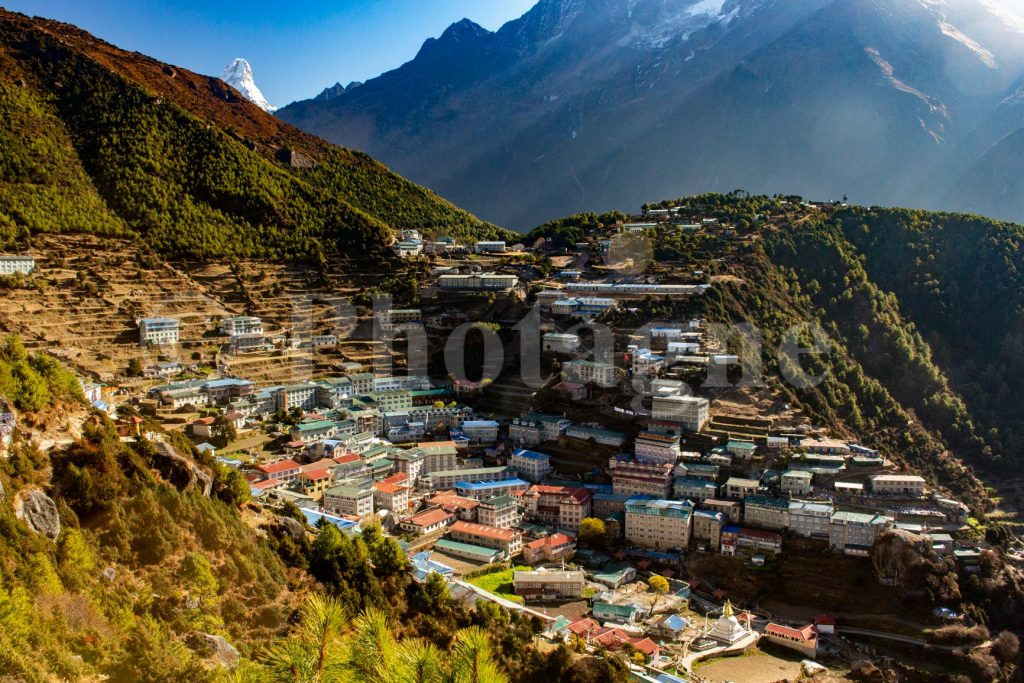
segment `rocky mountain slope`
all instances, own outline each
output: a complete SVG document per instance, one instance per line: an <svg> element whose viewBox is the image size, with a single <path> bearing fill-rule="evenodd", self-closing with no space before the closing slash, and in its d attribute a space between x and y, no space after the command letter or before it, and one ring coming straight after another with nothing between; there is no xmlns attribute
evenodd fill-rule
<svg viewBox="0 0 1024 683"><path fill-rule="evenodd" d="M72 26L0 11L0 140L4 148L0 178L0 243L22 232L83 232L137 236L159 251L201 258L233 255L315 260L353 253L363 256L383 253L396 228L412 227L469 238L501 232L421 187L407 181L364 154L340 148L298 130L261 110L219 79L203 76L109 45Z"/></svg>
<svg viewBox="0 0 1024 683"><path fill-rule="evenodd" d="M1024 124L1020 111L1006 105L1024 79L1024 24L1005 3L992 0L871 0L859 3L842 0L542 0L526 14L492 33L465 19L425 43L414 60L337 97L292 103L278 112L279 117L335 142L365 150L483 216L518 229L532 227L557 214L627 207L661 196L708 190L788 191L818 198L852 197L860 203L965 208L1021 219L1003 186L991 192L973 181L985 166L1012 172L1012 155L993 149L1005 135Z"/></svg>

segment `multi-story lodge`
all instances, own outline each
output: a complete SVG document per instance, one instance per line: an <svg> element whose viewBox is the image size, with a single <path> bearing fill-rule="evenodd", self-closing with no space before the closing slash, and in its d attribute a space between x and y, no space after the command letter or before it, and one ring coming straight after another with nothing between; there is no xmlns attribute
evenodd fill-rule
<svg viewBox="0 0 1024 683"><path fill-rule="evenodd" d="M652 420L678 424L685 430L696 432L700 431L709 419L709 401L705 398L692 396L674 395L662 395L654 394L652 401Z"/></svg>
<svg viewBox="0 0 1024 683"><path fill-rule="evenodd" d="M151 317L139 319L139 342L141 347L150 344L172 344L179 342L179 322L176 318L164 317Z"/></svg>
<svg viewBox="0 0 1024 683"><path fill-rule="evenodd" d="M829 545L835 551L851 555L867 556L878 534L891 526L892 520L885 516L877 514L842 511L836 511L830 519L829 532Z"/></svg>
<svg viewBox="0 0 1024 683"><path fill-rule="evenodd" d="M570 380L586 384L592 383L603 388L610 388L615 386L617 381L617 369L613 364L600 362L590 361L580 359L569 363L565 365L566 374Z"/></svg>
<svg viewBox="0 0 1024 683"><path fill-rule="evenodd" d="M368 481L361 484L345 484L328 488L324 493L323 504L325 511L331 514L344 515L361 519L372 515L374 510L374 489Z"/></svg>
<svg viewBox="0 0 1024 683"><path fill-rule="evenodd" d="M672 494L673 476L673 465L666 463L646 463L634 461L623 461L613 458L609 463L613 484L613 492L617 494L642 495L647 495L666 500Z"/></svg>
<svg viewBox="0 0 1024 683"><path fill-rule="evenodd" d="M767 529L780 530L787 528L789 524L789 500L759 495L751 495L744 498L744 523L751 526Z"/></svg>
<svg viewBox="0 0 1024 683"><path fill-rule="evenodd" d="M29 274L33 272L35 268L35 259L29 256L13 255L0 255L0 275L11 275L15 273Z"/></svg>
<svg viewBox="0 0 1024 683"><path fill-rule="evenodd" d="M675 549L688 547L692 524L692 504L686 501L631 499L625 505L625 536L627 544L659 550Z"/></svg>
<svg viewBox="0 0 1024 683"><path fill-rule="evenodd" d="M519 477L533 483L537 483L549 475L553 471L549 455L529 450L520 449L513 452L509 462L510 468L514 470Z"/></svg>
<svg viewBox="0 0 1024 683"><path fill-rule="evenodd" d="M835 508L830 501L826 502L804 501L793 500L789 504L789 529L793 534L801 536L825 539L829 538L830 520Z"/></svg>
<svg viewBox="0 0 1024 683"><path fill-rule="evenodd" d="M253 316L233 316L224 318L221 321L219 327L221 333L230 336L257 334L262 335L264 332L264 327L261 318Z"/></svg>
<svg viewBox="0 0 1024 683"><path fill-rule="evenodd" d="M527 448L537 445L545 441L553 441L559 439L565 429L570 423L564 417L534 413L529 413L521 417L513 419L509 426L509 441L512 445Z"/></svg>
<svg viewBox="0 0 1024 683"><path fill-rule="evenodd" d="M584 488L547 485L533 485L523 495L527 518L540 523L575 532L583 518L590 515L592 500L592 493Z"/></svg>
<svg viewBox="0 0 1024 683"><path fill-rule="evenodd" d="M636 459L642 462L675 464L681 455L680 436L673 434L663 434L652 432L641 432L636 436L634 450Z"/></svg>

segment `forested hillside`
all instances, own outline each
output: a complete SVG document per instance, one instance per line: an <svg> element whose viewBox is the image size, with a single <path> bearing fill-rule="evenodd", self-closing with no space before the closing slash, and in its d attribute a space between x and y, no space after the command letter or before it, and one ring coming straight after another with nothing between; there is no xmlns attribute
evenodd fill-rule
<svg viewBox="0 0 1024 683"><path fill-rule="evenodd" d="M1024 326L1024 283L1022 279L1024 227L974 216L872 208L801 205L799 198L757 197L736 193L682 198L662 203L694 214L724 218L737 226L735 264L719 266L722 273L740 276L721 278L706 296L707 313L712 319L755 322L763 332L766 367L774 371L790 360L777 353L779 336L793 324L818 323L831 339L835 350L830 358L811 357L811 370L829 369L824 383L809 389L786 388L814 417L860 435L896 459L909 461L963 492L984 499L975 479L960 463L991 473L1013 472L1024 456L1020 410L1013 390L1023 385L1020 356ZM722 243L697 235L682 234L660 238L657 255L674 259L721 251Z"/></svg>
<svg viewBox="0 0 1024 683"><path fill-rule="evenodd" d="M317 259L336 254L380 255L395 228L411 227L467 239L504 233L399 176L363 154L336 147L293 128L264 113L217 79L200 76L106 44L71 26L0 11L0 140L4 147L0 185L0 236L6 242L28 231L136 234L161 253L202 258L232 256Z"/></svg>

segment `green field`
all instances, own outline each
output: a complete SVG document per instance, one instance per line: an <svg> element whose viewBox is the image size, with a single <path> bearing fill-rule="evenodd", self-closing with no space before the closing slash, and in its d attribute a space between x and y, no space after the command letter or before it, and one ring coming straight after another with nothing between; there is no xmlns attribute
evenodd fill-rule
<svg viewBox="0 0 1024 683"><path fill-rule="evenodd" d="M510 568L467 579L468 582L500 597L518 603L523 603L524 599L514 593L512 581L514 570L527 571L533 568L529 566L519 565Z"/></svg>

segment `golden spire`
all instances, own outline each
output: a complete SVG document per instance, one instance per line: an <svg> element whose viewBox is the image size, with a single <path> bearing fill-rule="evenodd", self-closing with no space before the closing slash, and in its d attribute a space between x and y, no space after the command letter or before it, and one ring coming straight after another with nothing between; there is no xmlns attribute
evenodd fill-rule
<svg viewBox="0 0 1024 683"><path fill-rule="evenodd" d="M723 617L729 618L734 616L734 612L733 608L729 599L727 599L723 609Z"/></svg>

